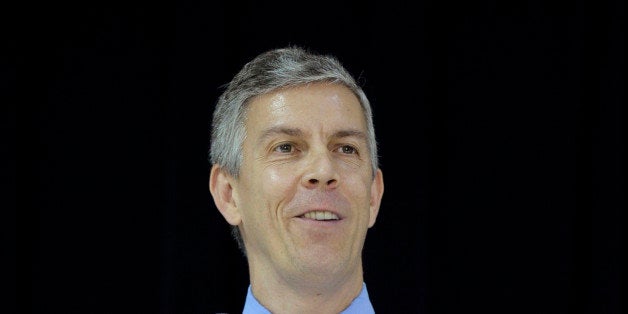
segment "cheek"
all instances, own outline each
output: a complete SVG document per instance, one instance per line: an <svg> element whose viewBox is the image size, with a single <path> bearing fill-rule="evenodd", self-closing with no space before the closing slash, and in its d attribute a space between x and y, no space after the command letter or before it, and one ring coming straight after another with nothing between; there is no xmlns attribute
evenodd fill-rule
<svg viewBox="0 0 628 314"><path fill-rule="evenodd" d="M241 176L241 189L240 193L243 201L246 203L245 207L256 208L276 208L278 203L287 197L290 193L296 189L295 185L298 181L296 168L285 165L275 165L265 164L259 161L253 160L248 160L244 163L249 167L243 165L242 173L246 175Z"/></svg>
<svg viewBox="0 0 628 314"><path fill-rule="evenodd" d="M285 197L292 191L296 188L297 179L294 171L282 171L278 169L268 169L259 177L264 179L265 182L260 182L265 194L275 200Z"/></svg>
<svg viewBox="0 0 628 314"><path fill-rule="evenodd" d="M267 170L267 176L270 184L277 184L281 182L282 180L282 176L280 172L276 170ZM261 175L264 176L264 175L265 174Z"/></svg>
<svg viewBox="0 0 628 314"><path fill-rule="evenodd" d="M371 184L370 180L366 180L360 177L355 177L351 180L347 180L345 185L346 187L345 191L350 194L351 199L355 200L356 204L360 209L365 208L367 211L370 206L370 200Z"/></svg>

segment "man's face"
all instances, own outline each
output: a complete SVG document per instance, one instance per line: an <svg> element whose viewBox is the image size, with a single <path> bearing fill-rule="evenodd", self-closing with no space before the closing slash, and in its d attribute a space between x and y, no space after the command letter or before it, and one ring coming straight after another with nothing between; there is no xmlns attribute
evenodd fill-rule
<svg viewBox="0 0 628 314"><path fill-rule="evenodd" d="M339 279L362 271L361 253L367 230L374 224L383 192L382 172L378 170L374 181L368 148L366 123L358 100L350 90L342 85L319 83L279 91L254 98L249 105L246 123L246 136L243 146L243 160L239 179L234 181L232 196L241 220L239 224L252 272L262 272L288 280L296 278L314 280L333 275Z"/></svg>

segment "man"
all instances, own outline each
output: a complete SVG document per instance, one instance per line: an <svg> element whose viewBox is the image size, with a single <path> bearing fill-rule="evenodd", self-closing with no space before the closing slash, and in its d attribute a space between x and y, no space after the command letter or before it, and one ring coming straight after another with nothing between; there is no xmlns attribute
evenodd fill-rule
<svg viewBox="0 0 628 314"><path fill-rule="evenodd" d="M248 261L250 283L243 313L374 313L363 278L362 251L367 231L375 223L384 189L382 172L378 165L378 157L370 104L362 89L335 57L312 53L299 47L287 47L263 53L245 65L229 84L217 103L213 117L210 154L211 169L209 187L216 206L229 224L233 226L233 233Z"/></svg>

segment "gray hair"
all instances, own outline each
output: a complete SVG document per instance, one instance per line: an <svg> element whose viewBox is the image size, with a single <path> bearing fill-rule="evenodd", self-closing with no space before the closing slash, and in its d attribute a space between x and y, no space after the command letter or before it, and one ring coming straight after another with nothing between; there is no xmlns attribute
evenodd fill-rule
<svg viewBox="0 0 628 314"><path fill-rule="evenodd" d="M345 86L355 94L362 107L367 127L367 143L370 155L373 178L378 168L378 155L370 102L362 89L353 77L335 57L314 53L303 48L293 46L267 51L259 55L245 65L226 86L225 90L218 99L213 115L211 134L211 143L209 155L209 162L213 165L218 165L234 178L238 178L242 161L242 146L246 135L245 122L249 100L256 96L270 93L279 89L299 86L319 82L328 82ZM246 255L244 244L237 226L232 226L232 233L242 252Z"/></svg>

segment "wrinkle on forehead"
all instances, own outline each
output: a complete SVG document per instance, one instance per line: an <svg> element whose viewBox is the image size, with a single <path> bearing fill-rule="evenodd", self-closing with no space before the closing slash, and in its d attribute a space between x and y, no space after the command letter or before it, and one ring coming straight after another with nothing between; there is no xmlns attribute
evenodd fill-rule
<svg viewBox="0 0 628 314"><path fill-rule="evenodd" d="M256 121L260 121L265 119L273 126L303 127L311 121L323 119L323 128L334 124L341 125L346 125L351 117L362 117L360 124L365 127L359 101L352 92L341 85L313 85L299 86L276 90L267 94L260 95L252 99L251 104L258 104L248 108L252 111L254 106L257 112Z"/></svg>

